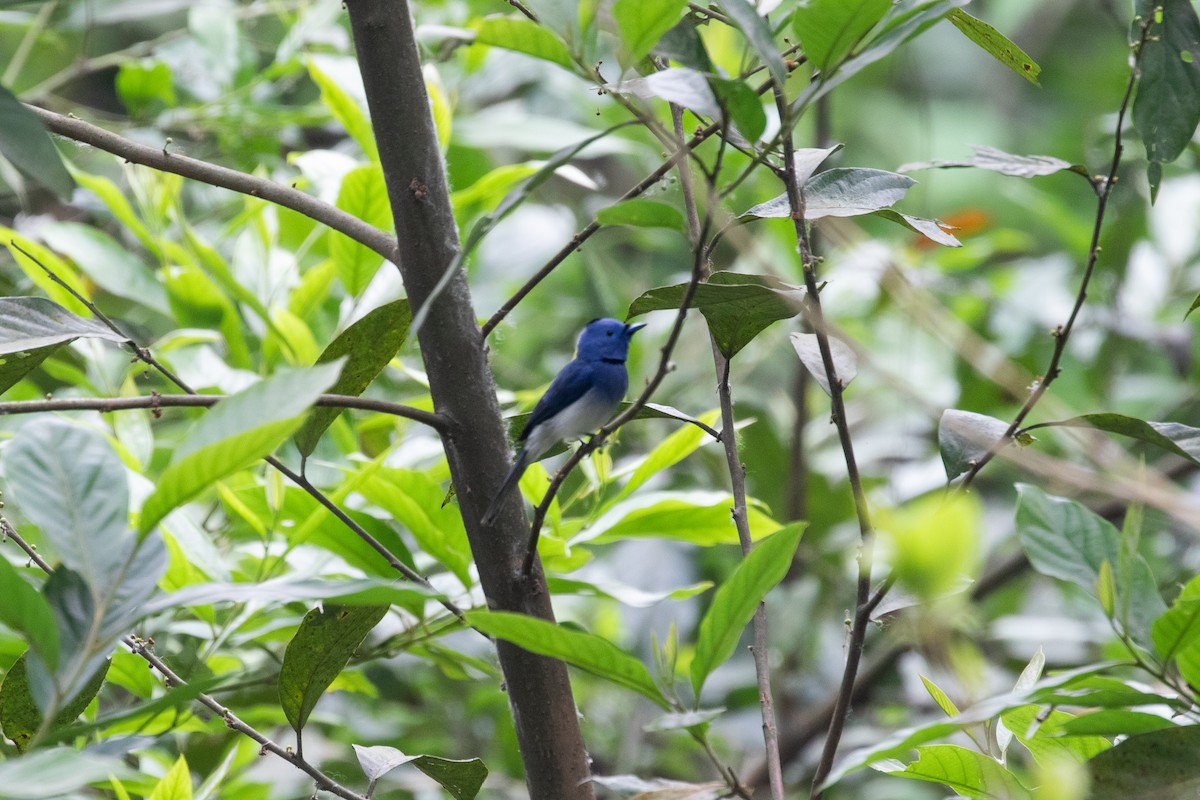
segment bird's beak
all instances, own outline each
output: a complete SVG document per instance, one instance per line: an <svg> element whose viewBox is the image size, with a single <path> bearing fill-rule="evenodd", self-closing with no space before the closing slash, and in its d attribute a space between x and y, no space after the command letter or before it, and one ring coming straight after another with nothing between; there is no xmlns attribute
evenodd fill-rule
<svg viewBox="0 0 1200 800"><path fill-rule="evenodd" d="M626 327L627 334L631 336L638 331L645 327L646 327L646 323L637 323L635 324L627 324Z"/></svg>

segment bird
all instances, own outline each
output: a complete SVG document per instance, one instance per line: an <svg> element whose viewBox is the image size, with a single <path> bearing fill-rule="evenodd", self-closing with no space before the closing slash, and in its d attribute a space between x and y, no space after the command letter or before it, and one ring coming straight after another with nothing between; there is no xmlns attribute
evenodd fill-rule
<svg viewBox="0 0 1200 800"><path fill-rule="evenodd" d="M626 361L631 338L646 323L627 324L613 318L600 318L589 321L578 337L574 359L562 368L535 406L518 438L519 450L512 466L482 519L483 524L492 525L506 497L512 490L527 467L555 444L595 431L611 418L629 388Z"/></svg>

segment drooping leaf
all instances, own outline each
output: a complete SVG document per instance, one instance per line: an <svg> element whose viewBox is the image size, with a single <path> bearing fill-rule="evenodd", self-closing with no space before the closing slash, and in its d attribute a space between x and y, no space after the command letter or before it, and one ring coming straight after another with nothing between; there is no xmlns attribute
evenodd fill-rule
<svg viewBox="0 0 1200 800"><path fill-rule="evenodd" d="M343 364L340 360L306 369L284 369L238 393L231 395L208 411L193 428L161 475L156 489L143 504L139 521L139 531L147 532L172 509L190 499L217 480L246 467L275 450L302 424L307 410L336 380Z"/></svg>
<svg viewBox="0 0 1200 800"><path fill-rule="evenodd" d="M969 470L993 449L999 446L1009 424L993 417L956 409L946 409L940 419L938 429L939 448L948 480L953 480Z"/></svg>
<svg viewBox="0 0 1200 800"><path fill-rule="evenodd" d="M370 121L365 112L354 97L337 83L332 76L320 68L320 60L316 57L308 57L305 62L310 78L319 89L321 101L335 118L358 144L368 159L374 163L378 163L378 151Z"/></svg>
<svg viewBox="0 0 1200 800"><path fill-rule="evenodd" d="M421 755L414 758L413 765L438 783L451 794L454 800L475 800L489 771L479 758L456 760L427 755Z"/></svg>
<svg viewBox="0 0 1200 800"><path fill-rule="evenodd" d="M337 198L337 207L382 230L390 230L393 223L392 213L381 168L376 164L354 168L344 176ZM350 295L357 296L364 290L383 263L383 257L371 249L338 232L331 232L329 242L329 254L337 265L339 278Z"/></svg>
<svg viewBox="0 0 1200 800"><path fill-rule="evenodd" d="M593 634L571 629L536 618L514 613L477 610L467 612L468 623L491 636L503 639L532 653L556 658L643 695L665 709L670 706L642 662L624 652L606 639Z"/></svg>
<svg viewBox="0 0 1200 800"><path fill-rule="evenodd" d="M9 89L0 85L0 118L6 121L0 128L0 154L28 179L48 189L61 199L68 200L76 184L63 162L48 133L37 116L22 104Z"/></svg>
<svg viewBox="0 0 1200 800"><path fill-rule="evenodd" d="M523 53L531 56L558 64L573 72L575 65L570 53L565 44L548 29L528 19L499 16L488 16L473 25L476 32L475 42Z"/></svg>
<svg viewBox="0 0 1200 800"><path fill-rule="evenodd" d="M279 679L279 696L284 713L294 730L300 732L320 697L343 669L367 635L388 612L390 606L348 606L328 605L321 609L313 609L307 614L286 649Z"/></svg>
<svg viewBox="0 0 1200 800"><path fill-rule="evenodd" d="M616 20L631 63L639 62L655 45L664 34L678 23L686 7L686 0L618 0L613 4L612 13Z"/></svg>
<svg viewBox="0 0 1200 800"><path fill-rule="evenodd" d="M958 9L954 9L948 15L948 19L969 39L1000 62L1035 85L1039 85L1037 77L1042 69L1023 50L992 26Z"/></svg>
<svg viewBox="0 0 1200 800"><path fill-rule="evenodd" d="M799 38L810 63L819 70L826 71L838 64L883 17L891 5L890 0L808 0L798 5L792 17L792 27Z"/></svg>
<svg viewBox="0 0 1200 800"><path fill-rule="evenodd" d="M79 337L93 337L119 342L124 340L100 323L80 317L47 299L35 297L0 297L0 393L8 390L60 348Z"/></svg>
<svg viewBox="0 0 1200 800"><path fill-rule="evenodd" d="M1070 171L1081 175L1086 178L1091 177L1086 165L1074 164L1052 156L1036 155L1019 155L1011 154L990 146L975 145L971 147L976 154L968 160L948 161L915 162L903 165L897 170L901 173L932 168L975 168L987 170L1014 177L1029 178L1051 175L1063 171Z"/></svg>
<svg viewBox="0 0 1200 800"><path fill-rule="evenodd" d="M1151 24L1139 60L1140 76L1131 119L1146 148L1152 202L1156 199L1163 164L1173 162L1189 144L1200 121L1200 21L1191 0L1137 0L1135 30L1140 27L1140 20L1150 20ZM1161 17L1154 12L1159 6L1162 10Z"/></svg>
<svg viewBox="0 0 1200 800"><path fill-rule="evenodd" d="M1132 736L1092 759L1087 765L1091 778L1091 800L1127 800L1131 798L1142 798L1146 800L1182 800L1193 797L1200 786L1200 762L1194 757L1200 748L1200 725L1172 727Z"/></svg>
<svg viewBox="0 0 1200 800"><path fill-rule="evenodd" d="M881 170L861 168L834 168L814 175L804 184L804 219L819 219L825 217L846 217L870 214L890 206L899 201L916 182L905 176ZM765 202L752 207L741 214L740 218L785 218L791 216L791 208L786 192Z"/></svg>
<svg viewBox="0 0 1200 800"><path fill-rule="evenodd" d="M42 417L20 428L6 452L6 471L14 505L46 535L64 565L80 574L97 597L109 590L135 545L136 538L129 526L128 493L124 467L103 434L59 419Z"/></svg>
<svg viewBox="0 0 1200 800"><path fill-rule="evenodd" d="M709 674L732 655L743 632L763 598L786 575L805 527L804 523L792 523L755 546L714 594L712 602L699 625L695 655L691 667L691 681L697 698Z"/></svg>
<svg viewBox="0 0 1200 800"><path fill-rule="evenodd" d="M804 290L769 277L717 271L710 276L709 281L698 285L692 299L692 306L700 311L708 322L710 331L722 354L729 358L734 356L763 330L774 322L795 316L802 308ZM633 317L655 310L678 309L688 285L678 284L649 290L633 301L627 315Z"/></svg>
<svg viewBox="0 0 1200 800"><path fill-rule="evenodd" d="M831 394L829 379L820 350L817 334L793 332L790 336L792 344L803 365L826 393ZM848 344L834 337L827 337L832 361L840 386L844 389L855 377L857 369L857 360L854 351Z"/></svg>
<svg viewBox="0 0 1200 800"><path fill-rule="evenodd" d="M642 77L632 78L607 87L611 90L643 99L661 99L683 107L697 114L716 119L722 118L721 107L706 75L690 68L672 67Z"/></svg>
<svg viewBox="0 0 1200 800"><path fill-rule="evenodd" d="M20 752L24 752L34 736L42 726L44 715L33 696L26 670L26 656L22 655L8 670L0 687L0 725L3 729L5 737L12 740ZM55 714L54 721L47 727L47 733L60 729L75 721L97 695L104 682L110 663L105 659L101 666L84 684L74 698Z"/></svg>
<svg viewBox="0 0 1200 800"><path fill-rule="evenodd" d="M350 326L333 340L316 360L319 365L345 357L346 361L337 380L329 389L329 393L356 396L361 395L397 354L405 342L412 317L411 308L405 298L378 307ZM311 454L324 433L337 417L341 410L334 408L319 408L312 411L296 435L297 446L302 455L307 456Z"/></svg>
<svg viewBox="0 0 1200 800"><path fill-rule="evenodd" d="M872 212L872 216L876 216L905 226L921 234L935 243L950 247L961 247L961 242L948 231L954 228L935 220L911 216L889 208Z"/></svg>

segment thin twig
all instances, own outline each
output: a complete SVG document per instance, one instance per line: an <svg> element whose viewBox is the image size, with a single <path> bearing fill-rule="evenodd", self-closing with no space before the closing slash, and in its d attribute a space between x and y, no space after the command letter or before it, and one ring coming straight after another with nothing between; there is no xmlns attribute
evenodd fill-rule
<svg viewBox="0 0 1200 800"><path fill-rule="evenodd" d="M348 800L367 800L365 796L343 786L312 764L303 759L301 755L277 744L253 727L242 720L208 693L198 693L195 699L222 719L228 727L260 743L260 754L272 753L290 763L314 779L317 789L330 792ZM161 674L166 685L171 688L184 686L188 683L148 648L148 642L131 635L121 637L121 642L133 653L144 659L150 666ZM41 569L48 575L54 570L28 541L24 539L7 521L0 517L0 538L10 539Z"/></svg>
<svg viewBox="0 0 1200 800"><path fill-rule="evenodd" d="M41 119L48 130L64 137L90 145L132 162L265 200L300 213L341 233L390 261L396 260L396 242L395 237L330 204L299 190L259 177L176 153L163 148L143 145L77 118L62 115L34 106L25 106Z"/></svg>
<svg viewBox="0 0 1200 800"><path fill-rule="evenodd" d="M1014 434L1060 373L1060 363L1077 319L1086 300L1088 287L1100 254L1100 239L1109 199L1118 178L1117 174L1123 154L1122 132L1124 121L1140 71L1140 63L1143 47L1149 36L1152 18L1141 22L1139 38L1133 48L1133 62L1119 109L1115 126L1113 154L1107 176L1101 180L1092 181L1097 193L1097 205L1086 265L1072 310L1065 325L1057 327L1052 333L1055 341L1051 358L1044 374L1033 386L1025 402L999 440L971 466L959 485L958 490L963 492L971 485L978 474L1002 449L1012 443Z"/></svg>
<svg viewBox="0 0 1200 800"><path fill-rule="evenodd" d="M145 396L107 398L93 397L78 397L0 402L0 415L9 415L63 411L95 410L103 413L136 409L154 409L172 407L194 407L209 408L226 399L226 395L195 394L167 395L153 393ZM446 420L437 413L385 401L339 394L322 394L315 402L314 406L346 409L367 410L409 419L422 423L440 432L446 430Z"/></svg>

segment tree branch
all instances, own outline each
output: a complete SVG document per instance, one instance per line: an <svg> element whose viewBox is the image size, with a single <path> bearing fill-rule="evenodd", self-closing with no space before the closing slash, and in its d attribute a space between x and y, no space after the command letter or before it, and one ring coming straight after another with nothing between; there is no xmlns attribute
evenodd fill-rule
<svg viewBox="0 0 1200 800"><path fill-rule="evenodd" d="M279 183L190 157L173 153L166 147L158 148L143 145L77 118L66 116L34 106L28 106L51 132L105 151L132 162L265 200L298 212L343 234L390 261L396 260L397 247L395 238L356 217L306 193Z"/></svg>

